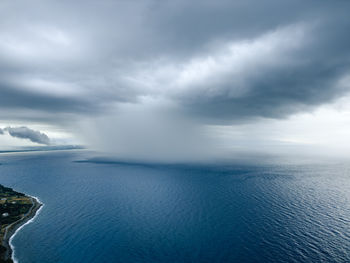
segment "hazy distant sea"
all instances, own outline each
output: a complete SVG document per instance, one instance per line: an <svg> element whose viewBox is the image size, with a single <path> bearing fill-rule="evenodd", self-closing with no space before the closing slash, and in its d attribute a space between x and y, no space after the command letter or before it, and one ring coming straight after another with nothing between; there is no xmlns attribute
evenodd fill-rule
<svg viewBox="0 0 350 263"><path fill-rule="evenodd" d="M253 164L216 166L204 165L179 165L175 166L126 164L109 162L76 162L87 158L85 151L64 151L58 152L0 154L0 183L31 195L38 196L45 205L40 214L33 223L26 226L14 237L15 254L20 263L85 263L114 262L131 263L144 262L149 263L164 262L270 262L350 262L350 165L345 163L288 165L279 162L262 165Z"/></svg>

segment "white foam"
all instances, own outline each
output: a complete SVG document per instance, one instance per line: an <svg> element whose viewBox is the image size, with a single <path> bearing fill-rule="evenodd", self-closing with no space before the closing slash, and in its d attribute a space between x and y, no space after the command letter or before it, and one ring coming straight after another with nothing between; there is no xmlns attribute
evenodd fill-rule
<svg viewBox="0 0 350 263"><path fill-rule="evenodd" d="M32 218L18 228L10 238L9 240L9 244L12 250L12 256L11 256L14 263L18 263L18 261L15 257L15 248L13 244L12 243L13 239L20 229L21 230L25 225L29 224L34 221L34 220L39 214L44 205L42 202L40 202L39 198L34 196L30 196L33 198L39 203L41 204L41 206L36 212L33 218Z"/></svg>

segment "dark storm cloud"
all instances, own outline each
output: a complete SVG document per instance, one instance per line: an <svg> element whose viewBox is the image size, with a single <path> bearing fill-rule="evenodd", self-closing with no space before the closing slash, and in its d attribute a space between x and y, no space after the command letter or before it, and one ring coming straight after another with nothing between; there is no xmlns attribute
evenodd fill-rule
<svg viewBox="0 0 350 263"><path fill-rule="evenodd" d="M41 110L49 112L83 112L88 111L88 105L91 105L85 100L72 97L73 98L68 97L68 98L63 97L48 96L44 94L37 93L26 90L19 90L9 87L4 87L4 85L1 89L0 106L9 109L13 108L24 109L29 108L33 110Z"/></svg>
<svg viewBox="0 0 350 263"><path fill-rule="evenodd" d="M277 118L282 118L292 113L309 110L318 105L329 102L340 97L349 91L350 83L345 80L341 83L342 78L349 73L349 56L344 49L338 53L330 54L329 58L314 58L310 61L310 57L304 60L302 57L307 57L307 54L301 54L293 53L294 59L299 56L303 64L289 65L286 66L282 64L279 68L262 68L260 73L248 76L249 91L240 96L235 96L229 95L233 88L230 84L229 76L227 76L226 82L220 88L220 92L214 96L206 94L211 90L211 86L206 85L201 89L201 93L196 93L181 99L188 112L209 118L222 120L243 119L255 116ZM319 57L323 56L320 51ZM236 77L232 75L232 80ZM323 59L327 60L326 64Z"/></svg>
<svg viewBox="0 0 350 263"><path fill-rule="evenodd" d="M24 139L27 139L31 141L40 144L50 145L50 140L48 136L44 133L42 133L38 131L22 126L24 127L7 127L2 130L7 132L13 137Z"/></svg>
<svg viewBox="0 0 350 263"><path fill-rule="evenodd" d="M28 2L18 1L1 1L0 6L2 21L0 25L0 119L8 118L9 111L29 110L34 112L25 116L29 120L41 119L52 122L52 112L58 117L63 114L70 114L77 117L102 112L113 105L127 102L138 103L144 98L163 99L175 103L180 111L193 116L205 123L224 123L258 117L282 118L299 111L307 110L340 97L348 91L350 67L350 45L348 12L350 5L348 1L221 1L37 1ZM19 118L17 112L13 118Z"/></svg>

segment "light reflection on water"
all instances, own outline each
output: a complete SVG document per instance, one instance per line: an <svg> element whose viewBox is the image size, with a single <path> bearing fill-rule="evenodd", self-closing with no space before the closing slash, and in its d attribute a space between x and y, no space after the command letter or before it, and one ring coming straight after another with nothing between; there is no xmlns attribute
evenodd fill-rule
<svg viewBox="0 0 350 263"><path fill-rule="evenodd" d="M23 228L13 240L20 263L43 262L185 262L350 262L350 231L350 165L344 164L304 165L284 165L280 163L266 165L196 166L149 166L96 162L74 162L85 158L84 152L55 152L0 155L0 177L1 183L40 198L46 205L35 222Z"/></svg>

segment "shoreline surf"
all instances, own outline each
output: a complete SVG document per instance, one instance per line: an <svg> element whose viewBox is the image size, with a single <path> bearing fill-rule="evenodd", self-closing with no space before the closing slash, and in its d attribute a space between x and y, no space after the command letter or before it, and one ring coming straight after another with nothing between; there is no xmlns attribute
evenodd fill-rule
<svg viewBox="0 0 350 263"><path fill-rule="evenodd" d="M14 263L18 263L18 261L15 256L15 247L12 242L13 242L13 239L20 230L25 226L33 222L40 212L44 205L39 199L38 197L28 195L33 201L33 205L30 211L22 219L15 222L11 225L9 227L7 230L6 236L4 240L4 244L5 243L8 250L8 255Z"/></svg>

